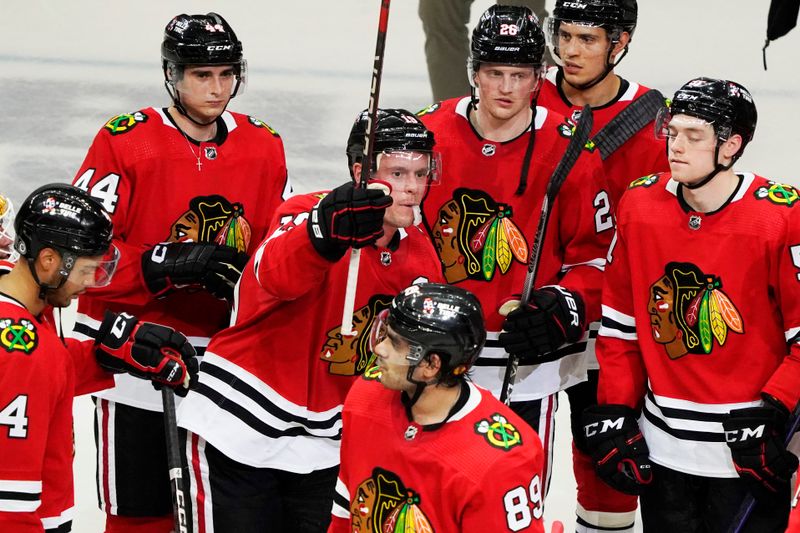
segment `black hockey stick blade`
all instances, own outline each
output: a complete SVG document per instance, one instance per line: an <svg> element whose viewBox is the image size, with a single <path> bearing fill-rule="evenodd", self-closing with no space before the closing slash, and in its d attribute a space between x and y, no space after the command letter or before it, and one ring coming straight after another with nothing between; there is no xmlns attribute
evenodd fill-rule
<svg viewBox="0 0 800 533"><path fill-rule="evenodd" d="M164 418L167 452L167 459L173 504L174 529L175 533L188 533L186 504L183 481L183 468L181 459L179 438L176 418L174 394L173 390L164 385L161 390Z"/></svg>
<svg viewBox="0 0 800 533"><path fill-rule="evenodd" d="M654 120L659 109L665 105L665 99L662 93L655 89L651 89L630 104L615 117L594 136L593 140L600 152L601 158L605 160L643 128Z"/></svg>
<svg viewBox="0 0 800 533"><path fill-rule="evenodd" d="M587 143L593 124L593 116L590 106L585 106L581 113L580 119L572 134L570 141L561 159L552 174L548 183L546 193L542 203L541 213L532 244L521 300L522 306L529 302L534 281L538 271L538 267L549 218L551 206ZM519 360L517 356L509 354L500 396L500 401L508 406L513 391L519 364Z"/></svg>
<svg viewBox="0 0 800 533"><path fill-rule="evenodd" d="M741 533L743 530L755 506L756 502L752 494L748 493L743 501L728 530L728 533ZM784 446L788 446L790 442L800 426L800 400L792 412L787 425L787 431L784 440Z"/></svg>

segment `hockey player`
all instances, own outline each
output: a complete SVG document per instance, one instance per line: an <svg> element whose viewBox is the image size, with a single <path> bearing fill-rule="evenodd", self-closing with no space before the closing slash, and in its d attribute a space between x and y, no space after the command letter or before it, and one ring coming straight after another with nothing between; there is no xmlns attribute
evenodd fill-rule
<svg viewBox="0 0 800 533"><path fill-rule="evenodd" d="M282 141L268 125L253 117L225 110L230 100L244 90L247 72L241 44L230 25L217 13L177 16L166 26L161 52L166 88L173 101L169 108L149 108L111 118L98 133L73 183L103 202L115 222L115 245L121 250L120 269L113 283L81 298L75 331L78 339L93 337L105 310L127 309L144 319L166 324L185 332L201 354L211 336L228 324L229 302L247 257L264 237L275 208L290 194ZM116 387L97 396L96 413L98 444L98 491L101 508L107 513L106 532L163 533L172 529L172 515L160 394L126 377L117 377Z"/></svg>
<svg viewBox="0 0 800 533"><path fill-rule="evenodd" d="M189 458L195 532L264 531L267 523L270 531L317 532L327 529L338 469L342 403L353 381L370 367L369 326L397 292L417 280L439 280L441 275L434 249L419 223L419 203L436 171L433 136L413 114L398 108L378 111L370 185L380 183L391 188L391 197L379 189L357 187L354 182L360 176L368 114L364 111L355 122L348 141L347 152L352 181L327 192L295 196L278 209L269 238L262 242L245 271L237 291L233 325L213 337L203 362L202 384L179 408L178 425L188 430L187 454ZM351 246L361 247L360 272L355 300L355 336L342 336L340 325Z"/></svg>
<svg viewBox="0 0 800 533"><path fill-rule="evenodd" d="M423 204L424 219L438 251L447 281L471 290L480 300L485 311L488 334L487 344L475 365L474 380L499 396L509 352L522 356L511 405L542 437L546 457L550 457L557 392L586 379L585 332L587 324L600 318L600 293L605 255L613 233L611 215L598 200L608 198L599 155L585 151L572 169L552 207L531 305L517 309L505 319L499 312L504 301L521 292L546 186L572 135L572 124L564 117L534 103L541 81L545 37L528 9L520 7L492 6L483 14L473 33L470 69L475 96L445 101L420 112L422 120L436 135L443 162L442 186L432 187ZM549 461L545 461L544 478L546 487L550 471Z"/></svg>
<svg viewBox="0 0 800 533"><path fill-rule="evenodd" d="M79 342L69 339L63 344L53 324L44 317L49 306L64 307L86 291L109 283L117 265L117 251L111 244L112 222L100 205L79 189L61 183L40 187L25 200L16 219L16 248L22 257L11 271L0 276L0 401L0 531L13 532L70 532L73 509L73 454L72 397L114 385L110 372L124 372L176 388L177 393L184 393L191 378L196 378L197 366L194 350L184 336L170 328L137 320L129 314L107 313L100 326L96 341ZM139 454L148 454L150 450L140 449Z"/></svg>
<svg viewBox="0 0 800 533"><path fill-rule="evenodd" d="M696 78L682 86L656 120L657 130L667 141L670 171L636 180L620 201L615 242L609 253L597 354L600 363L599 404L584 411L585 435L600 476L617 489L640 496L644 531L726 531L748 491L758 499L745 531L784 531L789 511L789 481L799 462L784 446L787 422L800 397L800 260L800 200L796 188L749 173L737 173L731 168L753 137L758 115L751 95L743 86L727 80Z"/></svg>
<svg viewBox="0 0 800 533"><path fill-rule="evenodd" d="M481 306L476 297L462 288L430 283L410 285L394 298L390 308L381 312L372 327L371 342L378 369L354 383L343 408L342 461L332 512L331 533L402 531L492 532L505 531L543 531L542 446L535 432L507 407L494 398L489 391L475 386L467 376L487 338Z"/></svg>
<svg viewBox="0 0 800 533"><path fill-rule="evenodd" d="M578 121L583 105L590 105L593 112L593 137L630 104L650 89L625 79L615 73L615 67L627 53L636 26L638 9L636 0L587 0L579 2L557 0L551 17L545 21L544 28L557 67L548 70L538 100L539 105ZM579 415L585 408L596 403L598 369L594 356L590 353L588 380L566 390L570 403L571 423L574 437L573 464L578 487L577 531L581 533L609 529L632 532L637 498L614 491L596 477L591 459L585 452ZM602 162L608 183L607 194L596 197L598 212L610 213L631 181L639 177L668 170L664 141L652 135L652 119L649 124L633 134L631 138ZM597 327L591 327L590 335L595 336Z"/></svg>

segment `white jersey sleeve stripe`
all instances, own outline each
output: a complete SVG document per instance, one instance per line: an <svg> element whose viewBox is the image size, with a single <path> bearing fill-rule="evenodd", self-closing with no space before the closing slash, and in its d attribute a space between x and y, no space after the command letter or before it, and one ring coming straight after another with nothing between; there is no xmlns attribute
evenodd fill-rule
<svg viewBox="0 0 800 533"><path fill-rule="evenodd" d="M796 342L800 343L800 327L795 327L797 328L792 328L786 331L785 335L787 343L791 344Z"/></svg>
<svg viewBox="0 0 800 533"><path fill-rule="evenodd" d="M337 479L336 489L332 505L332 515L339 518L346 519L350 518L349 506L350 498L347 488L343 481L339 477Z"/></svg>

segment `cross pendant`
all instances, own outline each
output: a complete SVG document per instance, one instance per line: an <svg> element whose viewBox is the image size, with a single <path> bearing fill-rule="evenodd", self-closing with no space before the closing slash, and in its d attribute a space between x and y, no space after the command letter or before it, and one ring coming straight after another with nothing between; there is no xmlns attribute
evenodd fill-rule
<svg viewBox="0 0 800 533"><path fill-rule="evenodd" d="M201 160L198 156L197 160L197 164L198 172L201 171L202 163L201 164Z"/></svg>

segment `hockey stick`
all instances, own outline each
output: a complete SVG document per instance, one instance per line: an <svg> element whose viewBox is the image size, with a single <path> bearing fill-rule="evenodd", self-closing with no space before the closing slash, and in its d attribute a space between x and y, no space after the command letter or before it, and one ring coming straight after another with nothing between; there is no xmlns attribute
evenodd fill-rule
<svg viewBox="0 0 800 533"><path fill-rule="evenodd" d="M587 143L593 124L593 115L591 109L588 105L583 108L579 120L564 154L552 174L548 183L546 193L542 203L541 212L531 249L527 272L524 282L520 305L524 305L529 302L534 283L538 270L541 253L550 213L550 208L563 184ZM509 354L500 397L500 401L508 405L515 382L520 359L516 355Z"/></svg>
<svg viewBox="0 0 800 533"><path fill-rule="evenodd" d="M740 533L745 526L755 506L756 501L752 494L748 493L740 506L739 510L734 518L730 527L727 533ZM788 446L797 430L800 425L800 402L798 402L795 407L790 417L788 427L784 441L784 447Z"/></svg>
<svg viewBox="0 0 800 533"><path fill-rule="evenodd" d="M655 89L651 89L630 104L616 116L594 136L593 140L600 152L601 159L605 160L646 125L654 120L659 109L664 106L665 99L662 93Z"/></svg>
<svg viewBox="0 0 800 533"><path fill-rule="evenodd" d="M161 390L164 418L169 475L173 504L174 529L175 533L188 533L185 498L183 487L183 469L180 452L180 447L176 417L174 393L172 389L164 385Z"/></svg>
<svg viewBox="0 0 800 533"><path fill-rule="evenodd" d="M371 158L375 136L380 88L390 4L390 0L381 0L380 12L368 109L369 116L366 131L364 149L359 183L359 187L366 188L371 170ZM346 336L353 336L353 316L360 261L360 249L352 248L350 257L341 326L341 335Z"/></svg>

